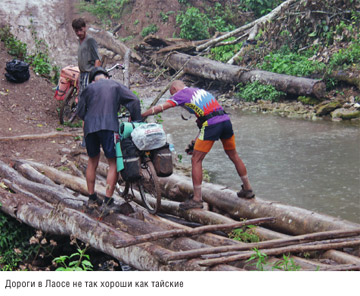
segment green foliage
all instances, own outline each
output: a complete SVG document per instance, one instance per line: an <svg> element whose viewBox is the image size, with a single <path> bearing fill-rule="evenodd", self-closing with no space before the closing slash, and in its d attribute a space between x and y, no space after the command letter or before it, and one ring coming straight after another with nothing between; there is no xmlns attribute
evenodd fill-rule
<svg viewBox="0 0 360 296"><path fill-rule="evenodd" d="M265 253L261 253L257 248L255 248L253 249L254 253L246 262L247 262L251 261L256 260L256 262L251 264L251 265L255 265L257 270L262 271L264 271L264 268L267 262L267 256Z"/></svg>
<svg viewBox="0 0 360 296"><path fill-rule="evenodd" d="M243 11L252 12L254 13L255 17L260 17L264 15L265 15L271 11L277 6L283 2L285 1L281 0L239 0L239 6Z"/></svg>
<svg viewBox="0 0 360 296"><path fill-rule="evenodd" d="M139 20L137 18L134 22L134 26L135 25L139 24Z"/></svg>
<svg viewBox="0 0 360 296"><path fill-rule="evenodd" d="M128 0L98 0L91 3L82 3L81 8L86 11L87 11L103 20L116 19L120 19L122 15L125 5L130 1Z"/></svg>
<svg viewBox="0 0 360 296"><path fill-rule="evenodd" d="M145 37L150 34L156 33L158 30L158 29L157 25L153 24L152 24L148 26L143 29L141 33L142 37Z"/></svg>
<svg viewBox="0 0 360 296"><path fill-rule="evenodd" d="M54 72L52 79L53 82L57 83L59 75L59 67L52 67L48 53L48 46L44 40L38 39L37 34L34 28L31 23L30 28L33 39L35 42L35 49L33 54L27 54L27 45L19 40L11 34L9 27L0 28L0 38L4 43L7 49L9 54L21 60L25 61L31 65L34 71L40 75L51 78L51 72Z"/></svg>
<svg viewBox="0 0 360 296"><path fill-rule="evenodd" d="M82 249L78 247L76 252L69 256L65 255L57 257L53 259L53 262L61 266L56 269L56 271L91 271L93 267L93 266L90 261L90 256L86 254L86 248ZM73 257L78 257L76 258Z"/></svg>
<svg viewBox="0 0 360 296"><path fill-rule="evenodd" d="M214 60L220 61L222 62L226 62L230 59L241 49L242 43L238 43L234 44L226 45L214 47L212 48L208 57ZM236 38L232 37L228 39L223 42L231 41L235 39Z"/></svg>
<svg viewBox="0 0 360 296"><path fill-rule="evenodd" d="M337 53L333 54L330 60L329 65L330 70L332 70L338 66L342 67L341 68L341 69L345 69L350 66L354 64L358 64L360 61L360 39L351 43L349 47L344 49L340 49Z"/></svg>
<svg viewBox="0 0 360 296"><path fill-rule="evenodd" d="M284 253L283 255L283 259L281 259L274 264L272 268L274 271L274 269L286 271L297 271L301 269L301 267L295 263L293 259L288 256L287 257Z"/></svg>
<svg viewBox="0 0 360 296"><path fill-rule="evenodd" d="M161 11L159 15L163 23L166 23L167 22L169 18L168 15Z"/></svg>
<svg viewBox="0 0 360 296"><path fill-rule="evenodd" d="M1 228L0 237L0 271L8 271L17 270L20 262L29 258L34 255L37 251L37 246L30 246L29 241L30 237L34 234L34 230L26 225L22 224L15 219L12 218L0 211L0 230Z"/></svg>
<svg viewBox="0 0 360 296"><path fill-rule="evenodd" d="M199 9L194 7L189 7L184 14L183 12L177 15L176 19L176 23L180 26L180 37L185 39L192 40L201 40L209 38L209 19L205 13L201 13Z"/></svg>
<svg viewBox="0 0 360 296"><path fill-rule="evenodd" d="M257 242L261 241L254 231L255 230L255 226L254 225L250 225L243 228L235 229L231 232L229 233L229 237L235 240L248 243Z"/></svg>
<svg viewBox="0 0 360 296"><path fill-rule="evenodd" d="M318 73L324 70L326 66L325 64L310 60L309 57L310 52L307 53L307 55L302 55L292 52L282 52L280 51L275 53L271 53L264 57L264 62L256 66L263 70L277 73L303 77Z"/></svg>
<svg viewBox="0 0 360 296"><path fill-rule="evenodd" d="M292 258L291 257L284 254L283 255L282 259L276 261L274 265L272 266L272 270L293 271L298 271L302 268L300 266L296 264ZM267 255L256 248L253 249L254 253L246 262L254 261L251 265L256 266L257 271L264 271L266 266L270 266L269 265L267 261L268 260Z"/></svg>
<svg viewBox="0 0 360 296"><path fill-rule="evenodd" d="M13 56L17 57L22 60L26 57L27 53L27 45L16 38L14 37L10 31L10 27L6 26L0 28L0 39L5 45L8 50L8 53Z"/></svg>
<svg viewBox="0 0 360 296"><path fill-rule="evenodd" d="M232 24L232 19L233 17L232 12L234 8L234 7L229 8L231 7L228 6L224 7L220 2L216 2L213 6L206 9L207 14L210 20L211 20L209 24L210 29L214 27L215 31L222 32L228 32L233 30L236 28L234 24Z"/></svg>
<svg viewBox="0 0 360 296"><path fill-rule="evenodd" d="M274 86L261 84L259 81L255 81L255 82L247 84L244 87L240 84L236 85L239 91L235 94L238 98L248 102L254 102L260 99L264 100L273 101L273 102L278 101L281 97L285 95L285 93L280 91L277 91Z"/></svg>

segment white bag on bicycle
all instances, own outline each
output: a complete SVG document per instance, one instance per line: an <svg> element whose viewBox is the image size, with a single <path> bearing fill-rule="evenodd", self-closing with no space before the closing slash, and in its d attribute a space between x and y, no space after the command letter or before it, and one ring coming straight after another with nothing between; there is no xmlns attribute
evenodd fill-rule
<svg viewBox="0 0 360 296"><path fill-rule="evenodd" d="M143 151L146 150L151 150L159 148L166 144L166 135L163 129L162 125L154 123L146 123L148 124L143 124L137 127L131 132L131 136L134 143L138 149Z"/></svg>

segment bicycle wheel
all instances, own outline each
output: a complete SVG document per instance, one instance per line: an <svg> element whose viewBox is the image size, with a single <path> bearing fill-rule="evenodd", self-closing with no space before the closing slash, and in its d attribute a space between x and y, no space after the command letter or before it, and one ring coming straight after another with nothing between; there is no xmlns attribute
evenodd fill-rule
<svg viewBox="0 0 360 296"><path fill-rule="evenodd" d="M76 89L72 86L71 86L68 91L63 101L60 109L59 116L60 124L64 124L65 121L71 122L75 119L76 115L76 107L77 105L75 100L76 98Z"/></svg>
<svg viewBox="0 0 360 296"><path fill-rule="evenodd" d="M142 176L141 180L139 183L139 189L141 197L147 210L152 214L156 214L160 208L161 202L161 194L159 182L155 169L151 161L146 161L148 162L143 163L141 172ZM148 199L149 196L153 197L153 199L149 200Z"/></svg>

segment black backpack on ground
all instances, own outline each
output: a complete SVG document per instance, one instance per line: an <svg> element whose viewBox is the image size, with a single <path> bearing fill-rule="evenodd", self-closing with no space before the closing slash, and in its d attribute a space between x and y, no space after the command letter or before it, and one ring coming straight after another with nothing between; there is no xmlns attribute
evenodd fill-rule
<svg viewBox="0 0 360 296"><path fill-rule="evenodd" d="M8 81L16 83L21 83L26 81L30 78L29 65L29 64L19 60L14 59L11 61L6 63L6 68L7 73L5 73L5 76Z"/></svg>

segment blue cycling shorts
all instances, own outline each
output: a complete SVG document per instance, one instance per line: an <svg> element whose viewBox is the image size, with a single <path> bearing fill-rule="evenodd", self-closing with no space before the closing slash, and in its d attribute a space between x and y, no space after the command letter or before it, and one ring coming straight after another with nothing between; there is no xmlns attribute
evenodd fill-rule
<svg viewBox="0 0 360 296"><path fill-rule="evenodd" d="M116 156L115 144L114 137L114 132L109 130L101 130L96 132L88 134L85 139L87 152L89 157L93 157L97 156L100 152L100 146L101 146L103 150L106 157L107 158L115 158Z"/></svg>

